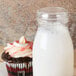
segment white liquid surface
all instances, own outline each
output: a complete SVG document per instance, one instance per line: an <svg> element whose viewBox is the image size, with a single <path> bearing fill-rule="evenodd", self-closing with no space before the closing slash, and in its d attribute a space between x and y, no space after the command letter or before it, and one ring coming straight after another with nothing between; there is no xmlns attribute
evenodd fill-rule
<svg viewBox="0 0 76 76"><path fill-rule="evenodd" d="M49 26L50 27L44 28L40 27L37 32L34 43L33 50L33 76L73 76L73 66L74 64L73 55L74 57L73 52L73 47L72 43L67 27L66 27L63 25L59 23L55 24L53 24L53 27Z"/></svg>

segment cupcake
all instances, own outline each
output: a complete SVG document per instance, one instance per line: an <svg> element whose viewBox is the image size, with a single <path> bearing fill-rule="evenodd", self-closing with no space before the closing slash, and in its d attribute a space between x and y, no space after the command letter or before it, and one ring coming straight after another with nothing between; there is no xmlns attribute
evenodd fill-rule
<svg viewBox="0 0 76 76"><path fill-rule="evenodd" d="M12 43L7 43L7 45L4 49L4 52L2 54L2 60L3 58L5 65L6 63L6 67L8 72L8 76L32 76L33 75L32 70L32 47L33 43L29 41L26 40L24 36L19 39L21 40L15 41Z"/></svg>

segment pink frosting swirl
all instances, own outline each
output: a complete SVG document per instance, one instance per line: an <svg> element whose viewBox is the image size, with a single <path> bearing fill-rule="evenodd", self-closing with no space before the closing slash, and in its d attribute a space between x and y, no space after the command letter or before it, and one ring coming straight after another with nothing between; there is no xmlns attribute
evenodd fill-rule
<svg viewBox="0 0 76 76"><path fill-rule="evenodd" d="M16 58L23 57L27 57L25 56L30 57L32 57L32 47L33 43L29 41L26 40L24 36L22 37L21 37L19 41L15 41L12 43L8 43L6 47L4 48L5 52L5 53L9 53L10 56Z"/></svg>

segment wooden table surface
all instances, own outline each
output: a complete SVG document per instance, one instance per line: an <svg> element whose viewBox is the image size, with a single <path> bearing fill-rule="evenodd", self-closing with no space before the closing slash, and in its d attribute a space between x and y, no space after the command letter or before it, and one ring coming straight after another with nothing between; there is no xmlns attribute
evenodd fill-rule
<svg viewBox="0 0 76 76"><path fill-rule="evenodd" d="M75 61L76 57L76 51L74 51L74 76L76 76L76 59ZM0 62L2 62L1 55L3 51L3 46L0 46Z"/></svg>

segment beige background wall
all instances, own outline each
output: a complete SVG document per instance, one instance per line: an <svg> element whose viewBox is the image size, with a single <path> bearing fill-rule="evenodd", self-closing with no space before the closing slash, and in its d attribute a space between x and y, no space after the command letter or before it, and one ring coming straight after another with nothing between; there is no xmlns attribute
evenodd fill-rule
<svg viewBox="0 0 76 76"><path fill-rule="evenodd" d="M43 7L52 6L57 6L61 7L60 6L65 8L69 10L68 11L72 13L72 18L73 20L71 21L75 23L72 25L75 25L76 20L75 22L76 16L75 14L76 10L76 0L0 0L0 44L2 44L6 41L8 42L9 40L12 41L19 38L21 35L25 35L30 41L30 39L33 40L33 35L34 37L37 28L36 23L36 19L35 21L36 15L36 11L41 8ZM73 39L75 40L74 37ZM74 31L73 29L72 31Z"/></svg>

